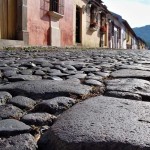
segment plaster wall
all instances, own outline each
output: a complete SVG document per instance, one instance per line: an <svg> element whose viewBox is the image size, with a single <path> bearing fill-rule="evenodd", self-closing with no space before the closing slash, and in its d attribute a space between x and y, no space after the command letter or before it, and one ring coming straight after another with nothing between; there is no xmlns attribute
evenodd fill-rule
<svg viewBox="0 0 150 150"><path fill-rule="evenodd" d="M129 38L128 39L127 44L131 45L132 43L132 36L130 32L128 34Z"/></svg>
<svg viewBox="0 0 150 150"><path fill-rule="evenodd" d="M133 35L132 39L133 43L132 41L132 49L138 49L137 41L135 37Z"/></svg>
<svg viewBox="0 0 150 150"><path fill-rule="evenodd" d="M82 0L83 1L79 0L74 0L73 15L73 36L74 34L73 41L74 45L76 45L76 41L75 37L76 33L76 6L80 7L82 11L81 12L82 19L81 22L81 45L87 47L99 47L100 41L100 36L99 27L96 31L92 31L89 29L90 21L90 8L84 9L86 5L86 1ZM100 26L100 20L98 23L98 26Z"/></svg>
<svg viewBox="0 0 150 150"><path fill-rule="evenodd" d="M73 2L73 0L64 0L64 15L62 19L60 19L60 32L61 42L61 46L72 46L73 44L73 5L74 7Z"/></svg>
<svg viewBox="0 0 150 150"><path fill-rule="evenodd" d="M121 47L122 49L126 49L126 32L124 26L122 26L121 31Z"/></svg>
<svg viewBox="0 0 150 150"><path fill-rule="evenodd" d="M49 10L49 2L46 0L28 0L27 3L27 30L29 34L29 45L49 45L50 43L50 20L48 12Z"/></svg>

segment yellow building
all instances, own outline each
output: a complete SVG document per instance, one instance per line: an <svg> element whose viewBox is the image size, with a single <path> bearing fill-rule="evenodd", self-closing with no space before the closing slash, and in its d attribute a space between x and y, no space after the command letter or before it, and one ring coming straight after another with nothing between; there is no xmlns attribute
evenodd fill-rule
<svg viewBox="0 0 150 150"><path fill-rule="evenodd" d="M127 49L138 49L138 40L137 36L126 20L124 20L123 23L126 29L126 41Z"/></svg>
<svg viewBox="0 0 150 150"><path fill-rule="evenodd" d="M138 49L147 49L147 46L145 41L139 37L138 38Z"/></svg>
<svg viewBox="0 0 150 150"><path fill-rule="evenodd" d="M108 47L108 28L106 16L107 12L107 8L103 5L101 0L89 0L91 1L83 0L74 0L74 11L73 18L74 22L73 33L74 36L73 41L74 45L77 45L85 47Z"/></svg>

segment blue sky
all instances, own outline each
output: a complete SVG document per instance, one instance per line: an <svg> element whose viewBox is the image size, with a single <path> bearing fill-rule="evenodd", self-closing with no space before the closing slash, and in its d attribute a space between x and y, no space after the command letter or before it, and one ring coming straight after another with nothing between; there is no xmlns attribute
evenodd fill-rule
<svg viewBox="0 0 150 150"><path fill-rule="evenodd" d="M120 15L125 19L127 20L131 27L139 27L147 25L150 25L150 0L103 0L104 4L108 7L109 10L119 14Z"/></svg>
<svg viewBox="0 0 150 150"><path fill-rule="evenodd" d="M145 4L150 4L150 0L137 0L137 2ZM136 0L132 0L135 1L136 3Z"/></svg>

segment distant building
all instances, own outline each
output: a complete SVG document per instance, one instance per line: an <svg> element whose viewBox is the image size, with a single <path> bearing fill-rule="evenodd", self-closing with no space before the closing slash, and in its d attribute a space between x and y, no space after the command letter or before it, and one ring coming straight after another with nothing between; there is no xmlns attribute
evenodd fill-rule
<svg viewBox="0 0 150 150"><path fill-rule="evenodd" d="M148 47L145 41L139 37L137 37L138 39L138 49L148 49Z"/></svg>
<svg viewBox="0 0 150 150"><path fill-rule="evenodd" d="M137 37L133 30L130 26L126 20L123 20L123 23L125 27L126 33L126 41L127 49L138 49L138 44Z"/></svg>
<svg viewBox="0 0 150 150"><path fill-rule="evenodd" d="M110 45L109 43L109 48L117 49L121 49L122 48L121 35L122 30L120 29L122 29L122 25L120 21L119 20L118 16L115 14L111 12L110 12L108 16L107 17L109 21L109 30L110 28L109 33L109 41Z"/></svg>

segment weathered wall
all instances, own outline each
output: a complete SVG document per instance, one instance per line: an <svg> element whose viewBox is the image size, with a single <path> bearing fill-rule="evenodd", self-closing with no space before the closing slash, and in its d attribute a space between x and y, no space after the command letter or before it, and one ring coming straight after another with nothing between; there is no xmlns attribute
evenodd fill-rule
<svg viewBox="0 0 150 150"><path fill-rule="evenodd" d="M71 0L64 0L64 16L61 20L60 18L60 23L61 39L61 46L69 46L73 45L73 1Z"/></svg>
<svg viewBox="0 0 150 150"><path fill-rule="evenodd" d="M82 21L81 25L82 27L81 26L82 34L81 38L82 44L81 42L82 46L93 47L99 47L100 40L100 36L99 29L96 31L90 31L89 27L90 23L90 17L89 10L90 12L89 8L87 11L81 12L82 14ZM86 5L86 1L82 0L83 1L79 0L74 0L74 6L73 13L74 11L73 17L74 23L73 30L73 34L74 36L73 41L74 45L76 44L75 40L76 30L76 6L79 6L81 8ZM99 23L98 25L100 25Z"/></svg>
<svg viewBox="0 0 150 150"><path fill-rule="evenodd" d="M32 45L49 45L50 43L50 21L48 13L49 9L49 1L45 0L36 0L36 3L35 0L28 0L27 3L27 29L29 33L29 44Z"/></svg>
<svg viewBox="0 0 150 150"><path fill-rule="evenodd" d="M126 34L127 42L127 48L131 47L130 48L133 46L132 45L132 35L128 29L127 30Z"/></svg>
<svg viewBox="0 0 150 150"><path fill-rule="evenodd" d="M121 31L121 47L122 49L126 49L126 35L125 28L122 24Z"/></svg>

